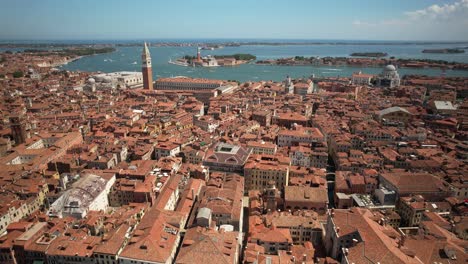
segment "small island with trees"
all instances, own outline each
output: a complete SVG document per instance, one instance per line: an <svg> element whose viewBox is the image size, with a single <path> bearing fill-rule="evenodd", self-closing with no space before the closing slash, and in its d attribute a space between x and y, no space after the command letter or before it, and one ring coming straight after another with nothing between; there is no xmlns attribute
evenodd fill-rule
<svg viewBox="0 0 468 264"><path fill-rule="evenodd" d="M424 53L428 53L445 54L452 54L465 53L465 51L464 49L454 48L452 49L449 48L445 49L425 49L421 52Z"/></svg>
<svg viewBox="0 0 468 264"><path fill-rule="evenodd" d="M180 66L206 67L217 67L236 66L250 62L256 60L256 56L249 54L242 54L242 53L230 55L209 55L202 57L200 53L200 49L198 49L197 56L186 55L173 61L170 59L168 63Z"/></svg>
<svg viewBox="0 0 468 264"><path fill-rule="evenodd" d="M44 56L57 55L67 57L86 56L98 54L110 53L115 51L116 49L113 47L68 47L70 48L58 49L60 50L42 49L24 49L23 52L26 53L34 53L39 56Z"/></svg>

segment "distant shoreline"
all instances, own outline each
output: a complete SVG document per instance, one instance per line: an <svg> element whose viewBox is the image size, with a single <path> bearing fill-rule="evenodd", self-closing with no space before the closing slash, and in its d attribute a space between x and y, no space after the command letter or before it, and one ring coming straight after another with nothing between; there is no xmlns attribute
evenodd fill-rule
<svg viewBox="0 0 468 264"><path fill-rule="evenodd" d="M384 52L356 52L352 53L348 56L355 57L366 57L377 58L384 57L388 56L388 53Z"/></svg>
<svg viewBox="0 0 468 264"><path fill-rule="evenodd" d="M331 66L338 67L342 66L361 67L375 67L379 68L392 63L400 68L411 68L415 69L434 68L452 70L461 70L468 71L468 63L451 62L443 60L396 58L371 58L341 57L325 57L321 58L296 56L296 57L283 58L260 60L255 61L256 65L285 66Z"/></svg>
<svg viewBox="0 0 468 264"><path fill-rule="evenodd" d="M346 45L355 46L364 45L368 46L383 45L454 45L467 44L468 41L464 42L419 41L344 41L346 40L340 41L289 41L236 41L232 40L228 41L198 41L193 40L189 41L159 41L151 42L150 46L160 47L169 46L181 47L186 46L198 46L221 45L228 47L247 46L283 46L334 45ZM51 41L47 42L32 42L17 43L13 42L8 42L0 43L0 48L53 48L76 47L131 47L142 46L142 43L133 41L114 41L89 43L75 42L64 43Z"/></svg>
<svg viewBox="0 0 468 264"><path fill-rule="evenodd" d="M421 52L424 53L441 54L456 54L465 53L465 50L463 49L453 48L455 49L425 49Z"/></svg>

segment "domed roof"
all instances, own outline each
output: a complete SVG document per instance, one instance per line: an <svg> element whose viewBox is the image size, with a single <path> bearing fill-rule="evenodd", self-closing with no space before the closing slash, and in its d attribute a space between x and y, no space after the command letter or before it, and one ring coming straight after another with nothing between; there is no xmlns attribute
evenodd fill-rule
<svg viewBox="0 0 468 264"><path fill-rule="evenodd" d="M89 78L88 81L88 83L95 83L95 79L93 78Z"/></svg>
<svg viewBox="0 0 468 264"><path fill-rule="evenodd" d="M103 78L103 82L108 83L112 82L112 80L110 76L106 76Z"/></svg>
<svg viewBox="0 0 468 264"><path fill-rule="evenodd" d="M384 70L387 71L396 71L396 67L393 65L387 65Z"/></svg>

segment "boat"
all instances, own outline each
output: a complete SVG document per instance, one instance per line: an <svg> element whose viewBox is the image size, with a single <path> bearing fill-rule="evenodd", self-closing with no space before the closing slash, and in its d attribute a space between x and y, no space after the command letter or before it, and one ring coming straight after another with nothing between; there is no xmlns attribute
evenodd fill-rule
<svg viewBox="0 0 468 264"><path fill-rule="evenodd" d="M170 64L179 65L177 66L182 66L186 67L191 65L187 62L188 61L182 59L178 59L174 61L173 62L171 58L168 62Z"/></svg>
<svg viewBox="0 0 468 264"><path fill-rule="evenodd" d="M136 65L138 63L135 61L131 64Z"/></svg>

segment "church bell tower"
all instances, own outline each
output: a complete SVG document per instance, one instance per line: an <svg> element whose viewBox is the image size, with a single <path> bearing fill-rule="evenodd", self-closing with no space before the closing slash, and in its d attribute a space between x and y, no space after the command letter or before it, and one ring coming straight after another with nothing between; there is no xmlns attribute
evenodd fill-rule
<svg viewBox="0 0 468 264"><path fill-rule="evenodd" d="M143 85L144 89L154 90L153 89L152 71L151 56L147 45L145 41L141 57L142 59L142 67L143 81Z"/></svg>

